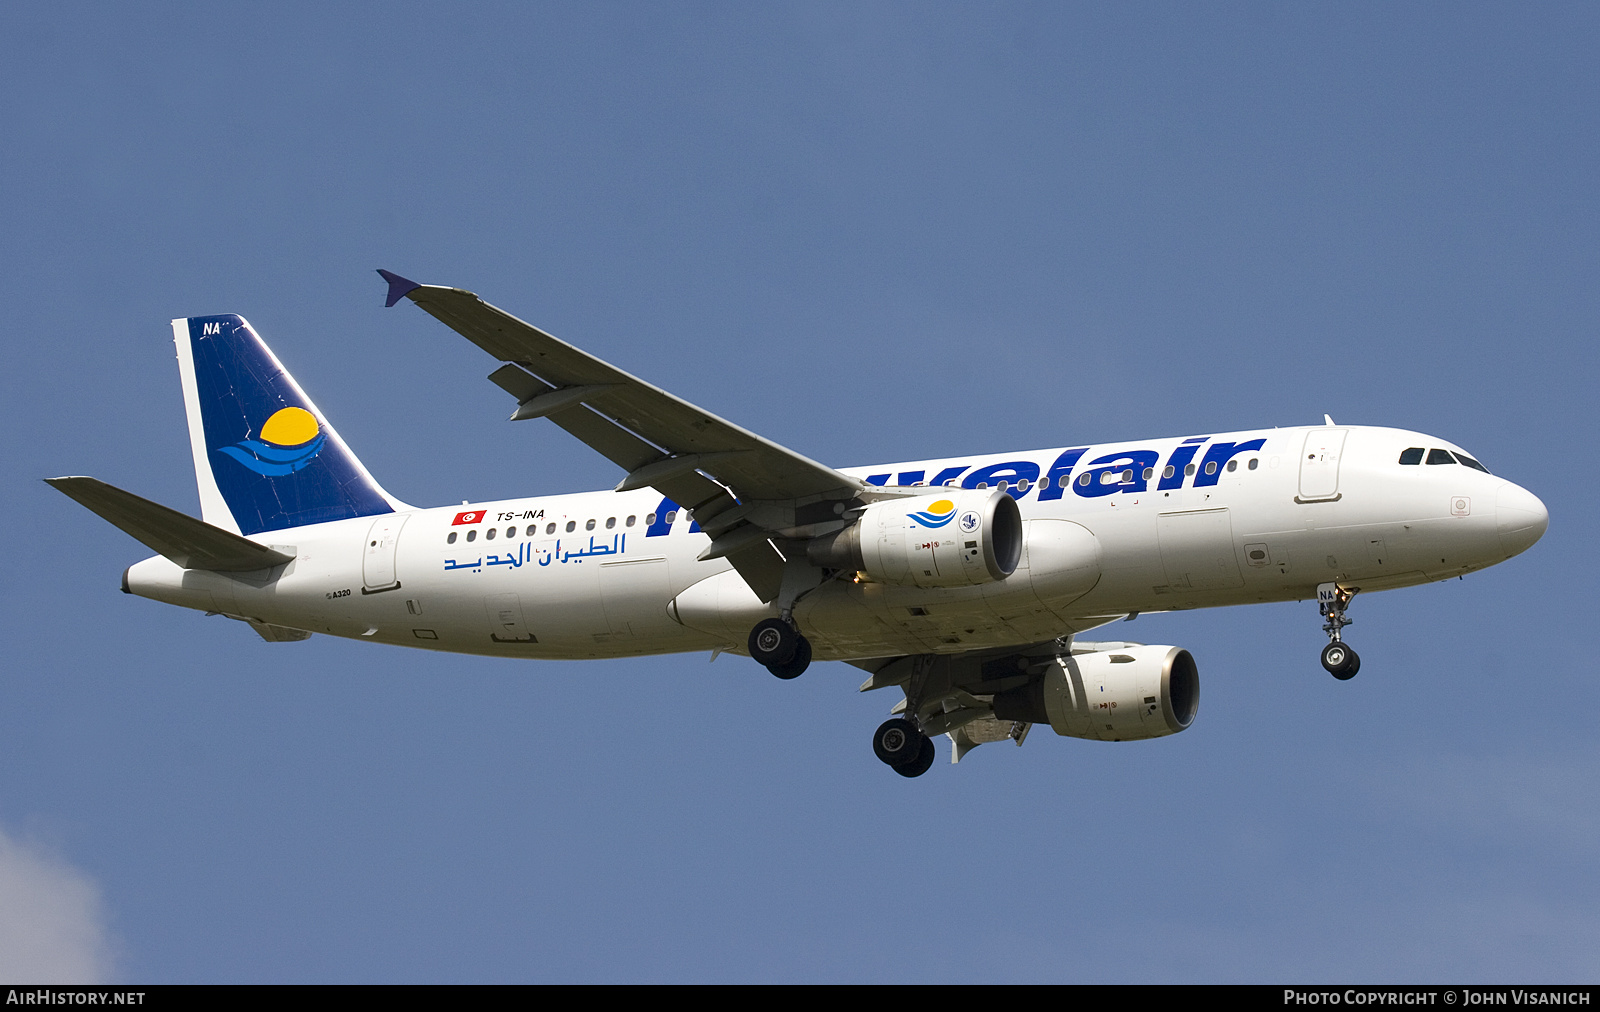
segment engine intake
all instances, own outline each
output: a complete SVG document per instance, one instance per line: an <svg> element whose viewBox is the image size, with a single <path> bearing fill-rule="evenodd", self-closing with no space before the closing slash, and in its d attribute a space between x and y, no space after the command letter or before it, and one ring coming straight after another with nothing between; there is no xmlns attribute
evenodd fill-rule
<svg viewBox="0 0 1600 1012"><path fill-rule="evenodd" d="M854 569L879 582L928 588L973 586L1005 579L1016 570L1022 552L1023 528L1020 511L1009 494L990 490L941 488L937 493L870 504L854 525L827 537L815 539L807 545L807 558L815 565L838 569Z"/></svg>
<svg viewBox="0 0 1600 1012"><path fill-rule="evenodd" d="M1166 645L1126 645L1120 648L1058 657L1039 680L994 696L994 715L1000 719L1048 723L1058 735L1105 741L1127 741L1160 737L1187 729L1193 722L1198 707L1199 685L1197 666L1188 650Z"/></svg>

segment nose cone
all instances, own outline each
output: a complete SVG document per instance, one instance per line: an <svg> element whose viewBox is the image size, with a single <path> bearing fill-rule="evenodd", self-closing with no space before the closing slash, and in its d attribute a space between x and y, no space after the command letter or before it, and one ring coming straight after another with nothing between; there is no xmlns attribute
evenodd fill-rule
<svg viewBox="0 0 1600 1012"><path fill-rule="evenodd" d="M1548 514L1544 505L1536 496L1519 486L1508 482L1499 489L1496 498L1496 517L1499 540L1508 557L1521 553L1538 541L1548 528Z"/></svg>

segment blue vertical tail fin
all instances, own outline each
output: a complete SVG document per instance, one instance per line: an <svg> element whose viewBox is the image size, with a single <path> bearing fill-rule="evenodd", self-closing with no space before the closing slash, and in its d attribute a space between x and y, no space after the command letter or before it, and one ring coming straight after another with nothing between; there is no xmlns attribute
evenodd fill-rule
<svg viewBox="0 0 1600 1012"><path fill-rule="evenodd" d="M354 517L371 516L410 508L382 489L245 319L232 314L172 320L204 521L245 535Z"/></svg>

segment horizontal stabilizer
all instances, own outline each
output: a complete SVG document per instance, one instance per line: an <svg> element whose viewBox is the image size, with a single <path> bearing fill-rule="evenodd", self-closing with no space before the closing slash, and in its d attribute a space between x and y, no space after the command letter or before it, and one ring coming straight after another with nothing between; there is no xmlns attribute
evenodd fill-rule
<svg viewBox="0 0 1600 1012"><path fill-rule="evenodd" d="M227 572L242 572L266 569L289 562L292 557L164 506L92 478L75 476L45 479L46 482L153 550L183 568Z"/></svg>

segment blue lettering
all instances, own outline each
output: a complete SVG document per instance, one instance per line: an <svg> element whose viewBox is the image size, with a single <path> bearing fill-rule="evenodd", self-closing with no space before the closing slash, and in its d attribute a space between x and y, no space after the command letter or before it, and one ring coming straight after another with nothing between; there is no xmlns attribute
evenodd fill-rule
<svg viewBox="0 0 1600 1012"><path fill-rule="evenodd" d="M1184 440L1167 461L1173 472L1169 477L1164 474L1158 486L1158 490L1166 490L1180 488L1185 480L1185 469L1192 460L1199 448L1209 437L1198 437Z"/></svg>
<svg viewBox="0 0 1600 1012"><path fill-rule="evenodd" d="M1236 454L1252 450L1258 450L1264 446L1264 438L1259 438L1241 443L1215 443L1208 449L1192 487L1213 486L1219 483L1222 468L1226 462Z"/></svg>
<svg viewBox="0 0 1600 1012"><path fill-rule="evenodd" d="M1045 486L1040 491L1038 497L1039 501L1057 500L1063 496L1065 486L1073 468L1089 448L1066 449L1051 466L1045 476Z"/></svg>
<svg viewBox="0 0 1600 1012"><path fill-rule="evenodd" d="M1155 466L1159 459L1159 452L1147 450L1115 452L1101 457L1089 463L1103 466L1093 467L1079 475L1072 485L1075 492L1082 497L1098 497L1120 492L1142 492L1147 490L1147 480L1144 476L1144 471ZM1121 472L1131 472L1124 478ZM1089 479L1088 484L1083 483L1085 478Z"/></svg>
<svg viewBox="0 0 1600 1012"><path fill-rule="evenodd" d="M966 470L969 465L959 465L957 466L947 467L939 472L929 484L936 486L941 486L953 480Z"/></svg>
<svg viewBox="0 0 1600 1012"><path fill-rule="evenodd" d="M865 479L868 484L879 486L885 486L891 476L890 472L876 475L870 475Z"/></svg>
<svg viewBox="0 0 1600 1012"><path fill-rule="evenodd" d="M1038 480L1039 466L1031 461L1022 460L997 463L979 469L968 474L962 481L962 487L970 489L975 488L980 483L996 484L1003 479L1012 483L1007 493L1017 500L1026 492L1016 487L1018 482L1025 480L1030 482Z"/></svg>
<svg viewBox="0 0 1600 1012"><path fill-rule="evenodd" d="M671 526L667 520L668 511L674 511L679 509L678 505L668 498L664 497L655 512L655 521L646 528L646 537L652 537L666 535L670 533Z"/></svg>
<svg viewBox="0 0 1600 1012"><path fill-rule="evenodd" d="M912 486L924 481L925 475L925 471L919 470L915 471L901 472L898 478L898 484L901 486Z"/></svg>

